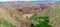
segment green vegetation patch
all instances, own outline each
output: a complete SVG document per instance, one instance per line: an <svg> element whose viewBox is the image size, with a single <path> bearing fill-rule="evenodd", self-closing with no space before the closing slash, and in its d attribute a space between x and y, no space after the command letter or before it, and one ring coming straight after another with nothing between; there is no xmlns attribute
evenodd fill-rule
<svg viewBox="0 0 60 27"><path fill-rule="evenodd" d="M6 27L17 27L17 26L10 23L2 19L0 19L0 25L4 25Z"/></svg>
<svg viewBox="0 0 60 27"><path fill-rule="evenodd" d="M31 19L39 24L36 25L33 23L32 22L31 27L51 27L53 26L49 24L49 17L47 16L42 16L35 14L31 17Z"/></svg>

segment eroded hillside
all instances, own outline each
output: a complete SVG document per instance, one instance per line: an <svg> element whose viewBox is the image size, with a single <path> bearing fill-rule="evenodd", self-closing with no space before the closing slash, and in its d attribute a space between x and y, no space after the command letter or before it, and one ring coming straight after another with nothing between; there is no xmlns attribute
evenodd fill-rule
<svg viewBox="0 0 60 27"><path fill-rule="evenodd" d="M9 22L8 26L11 22L12 26L15 25L18 27L30 27L30 22L31 24L30 18L26 16L30 16L34 13L38 13L40 15L48 15L50 20L50 23L55 27L60 27L59 24L59 20L60 16L59 18L60 14L60 7L59 9L60 2L2 2L4 3L0 2L0 19L2 19L8 21L5 23ZM8 27L7 25L6 27ZM2 20L0 20L0 21L1 21ZM1 26L2 27L2 24ZM3 26L4 27L4 24ZM10 27L11 27L11 26L10 25Z"/></svg>

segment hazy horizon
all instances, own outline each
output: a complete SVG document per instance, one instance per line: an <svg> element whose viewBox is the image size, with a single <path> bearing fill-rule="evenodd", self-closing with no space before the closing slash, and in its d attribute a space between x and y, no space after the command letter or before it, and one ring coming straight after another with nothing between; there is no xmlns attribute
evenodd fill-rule
<svg viewBox="0 0 60 27"><path fill-rule="evenodd" d="M0 2L12 1L36 1L47 2L53 2L60 1L60 0L0 0Z"/></svg>

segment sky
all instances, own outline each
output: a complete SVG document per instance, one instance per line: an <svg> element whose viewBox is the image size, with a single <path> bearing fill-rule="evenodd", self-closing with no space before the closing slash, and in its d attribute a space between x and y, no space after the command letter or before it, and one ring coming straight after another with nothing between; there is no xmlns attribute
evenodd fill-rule
<svg viewBox="0 0 60 27"><path fill-rule="evenodd" d="M60 1L60 0L0 0L0 2L9 1Z"/></svg>

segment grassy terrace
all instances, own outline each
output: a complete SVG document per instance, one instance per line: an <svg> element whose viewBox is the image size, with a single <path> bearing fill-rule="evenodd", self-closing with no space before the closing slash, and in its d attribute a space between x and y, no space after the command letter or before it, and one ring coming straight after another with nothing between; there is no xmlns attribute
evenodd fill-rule
<svg viewBox="0 0 60 27"><path fill-rule="evenodd" d="M10 23L2 19L0 19L0 25L2 25L6 27L17 27L17 26Z"/></svg>
<svg viewBox="0 0 60 27"><path fill-rule="evenodd" d="M49 9L44 13L44 15L48 15L50 18L52 24L54 24L54 27L58 27L56 26L60 27L59 24L60 26L59 22L60 24L60 2L56 2L56 5L52 7L47 8Z"/></svg>

